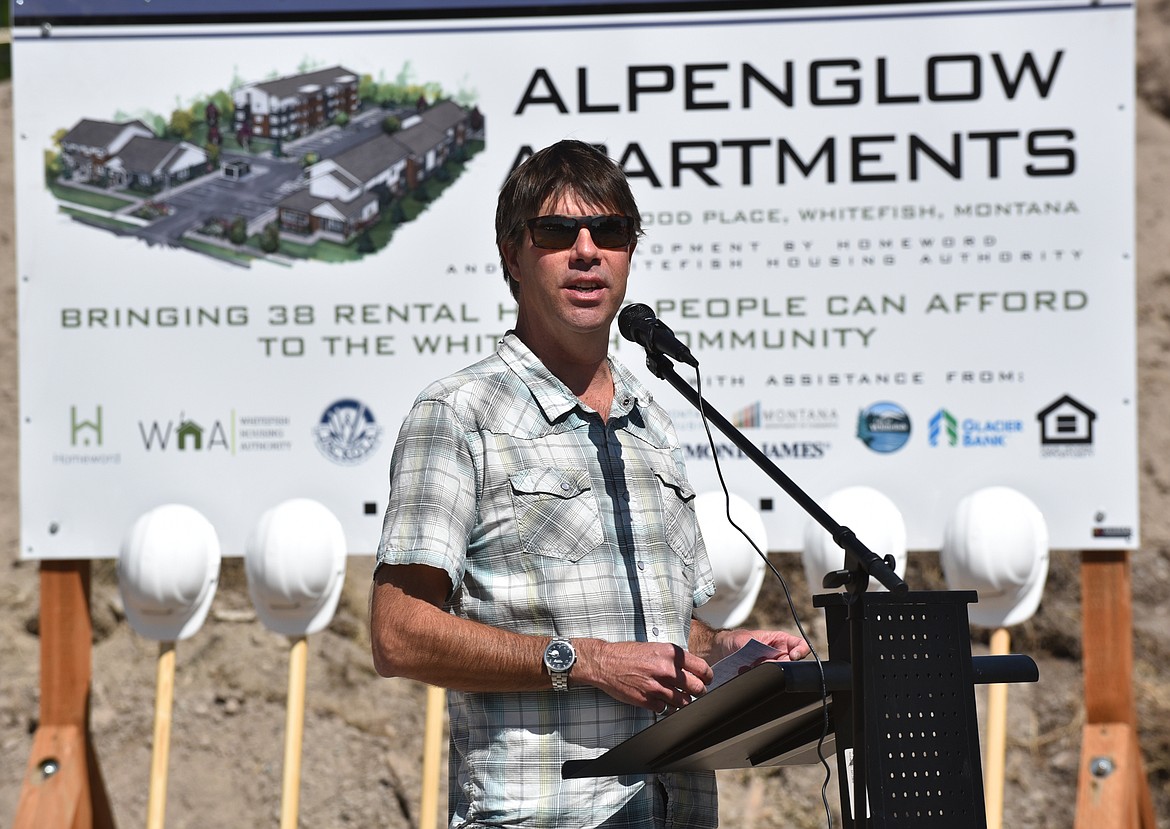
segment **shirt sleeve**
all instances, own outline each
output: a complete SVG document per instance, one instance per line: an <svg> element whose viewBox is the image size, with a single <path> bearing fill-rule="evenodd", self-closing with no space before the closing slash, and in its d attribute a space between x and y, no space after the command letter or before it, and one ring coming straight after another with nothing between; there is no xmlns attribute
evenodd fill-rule
<svg viewBox="0 0 1170 829"><path fill-rule="evenodd" d="M476 493L473 463L466 432L452 408L442 401L420 399L410 411L400 431L391 460L389 497L377 557L377 564L423 564L446 570L454 588L461 582L465 568L467 545L476 515Z"/></svg>

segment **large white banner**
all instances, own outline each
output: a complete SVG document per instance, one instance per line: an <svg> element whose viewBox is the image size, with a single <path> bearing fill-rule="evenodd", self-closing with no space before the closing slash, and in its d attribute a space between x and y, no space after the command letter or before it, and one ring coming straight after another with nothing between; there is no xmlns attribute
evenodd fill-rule
<svg viewBox="0 0 1170 829"><path fill-rule="evenodd" d="M318 499L340 517L353 553L371 553L379 534L389 456L402 415L426 382L488 354L515 318L494 247L495 195L510 169L533 150L568 136L603 145L630 175L648 232L635 253L628 301L649 303L699 357L704 395L815 499L860 483L885 492L905 515L911 549L936 549L955 503L981 486L1011 485L1041 507L1056 549L1127 548L1138 545L1133 248L1133 4L962 2L717 12L262 23L15 27L14 53L21 388L22 555L32 558L112 557L136 517L162 502L188 503L210 518L228 555L238 555L262 511L292 496ZM715 439L729 487L762 510L772 550L800 549L806 517L720 433ZM614 353L637 370L675 418L697 490L718 488L703 425L681 395L642 369L643 353L614 334Z"/></svg>

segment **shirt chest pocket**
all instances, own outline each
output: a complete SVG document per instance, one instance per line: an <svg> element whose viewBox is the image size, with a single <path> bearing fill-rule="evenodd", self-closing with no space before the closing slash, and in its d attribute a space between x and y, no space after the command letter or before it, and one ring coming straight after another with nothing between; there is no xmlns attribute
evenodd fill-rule
<svg viewBox="0 0 1170 829"><path fill-rule="evenodd" d="M582 470L549 468L527 469L513 474L510 479L518 532L524 549L528 553L559 558L575 562L602 543L603 536L598 505L587 473Z"/></svg>
<svg viewBox="0 0 1170 829"><path fill-rule="evenodd" d="M697 523L694 507L695 492L691 486L673 470L657 468L653 471L659 485L658 490L661 499L663 522L667 543L686 565L693 565L697 540Z"/></svg>

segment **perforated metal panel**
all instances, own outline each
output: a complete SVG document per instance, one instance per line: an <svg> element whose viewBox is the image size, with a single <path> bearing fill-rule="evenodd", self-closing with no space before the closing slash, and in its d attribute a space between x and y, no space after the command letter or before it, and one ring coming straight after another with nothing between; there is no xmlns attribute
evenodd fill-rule
<svg viewBox="0 0 1170 829"><path fill-rule="evenodd" d="M871 813L867 826L903 829L986 829L967 610L971 592L940 591L904 594L867 594L858 612L862 619L862 655L852 654L854 670L861 664L864 685L863 702L866 785ZM847 625L845 608L827 608L831 626Z"/></svg>

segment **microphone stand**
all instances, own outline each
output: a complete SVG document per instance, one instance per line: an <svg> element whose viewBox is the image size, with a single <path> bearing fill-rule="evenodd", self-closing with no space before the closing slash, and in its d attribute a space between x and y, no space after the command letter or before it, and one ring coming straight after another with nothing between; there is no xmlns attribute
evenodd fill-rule
<svg viewBox="0 0 1170 829"><path fill-rule="evenodd" d="M909 587L893 570L894 562L892 556L883 559L866 547L849 528L840 524L783 472L753 443L715 409L675 372L672 362L665 356L647 351L646 365L655 376L668 382L693 405L793 499L802 509L830 534L836 544L844 550L846 569L827 574L822 586L829 588L845 587L851 595L859 595L867 589L869 577L873 577L894 594L906 593Z"/></svg>
<svg viewBox="0 0 1170 829"><path fill-rule="evenodd" d="M892 555L883 559L866 547L849 528L840 524L769 459L755 444L702 398L694 388L680 377L667 357L647 350L646 366L656 377L666 380L741 450L831 536L845 554L845 568L825 575L822 586L829 589L845 587L848 610L851 671L851 705L853 764L853 781L852 826L867 826L868 805L866 781L863 662L864 654L864 594L870 578L874 578L894 594L906 595L909 586L893 571L894 561Z"/></svg>

